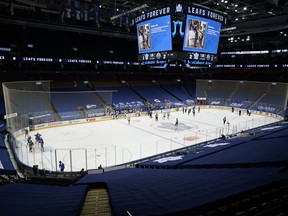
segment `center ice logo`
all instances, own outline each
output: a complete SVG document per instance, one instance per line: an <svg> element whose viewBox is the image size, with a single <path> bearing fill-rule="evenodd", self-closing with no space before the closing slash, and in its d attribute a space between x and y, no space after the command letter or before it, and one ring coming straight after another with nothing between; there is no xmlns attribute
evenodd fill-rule
<svg viewBox="0 0 288 216"><path fill-rule="evenodd" d="M161 122L161 124L156 127L160 129L175 130L175 128L174 123L166 122ZM177 131L179 131L190 130L194 128L195 130L195 127L192 127L187 125L183 123L179 123L179 125L177 129Z"/></svg>
<svg viewBox="0 0 288 216"><path fill-rule="evenodd" d="M170 161L182 160L183 156L172 156L168 157L162 158L152 161L154 162L163 163Z"/></svg>

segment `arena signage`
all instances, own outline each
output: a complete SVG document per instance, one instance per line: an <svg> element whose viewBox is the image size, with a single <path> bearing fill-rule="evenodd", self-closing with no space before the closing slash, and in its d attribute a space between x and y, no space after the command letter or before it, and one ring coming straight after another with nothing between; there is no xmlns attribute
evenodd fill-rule
<svg viewBox="0 0 288 216"><path fill-rule="evenodd" d="M237 66L235 65L226 65L218 64L214 66L217 68L219 67L220 68L234 68ZM242 67L241 65L240 67Z"/></svg>
<svg viewBox="0 0 288 216"><path fill-rule="evenodd" d="M35 125L34 128L36 129L37 128L41 128L49 126L46 124L37 124L39 125Z"/></svg>
<svg viewBox="0 0 288 216"><path fill-rule="evenodd" d="M4 115L4 119L6 119L13 118L18 116L18 113L10 113L12 114L8 114Z"/></svg>
<svg viewBox="0 0 288 216"><path fill-rule="evenodd" d="M136 24L140 22L142 22L149 19L154 18L161 16L170 14L171 9L170 9L169 5L168 7L161 8L149 11L136 17L132 19L132 23L131 23L132 25Z"/></svg>
<svg viewBox="0 0 288 216"><path fill-rule="evenodd" d="M206 100L206 97L197 97L197 100Z"/></svg>
<svg viewBox="0 0 288 216"><path fill-rule="evenodd" d="M67 59L66 62L69 63L85 63L83 64L87 63L91 63L92 61L91 60L79 59Z"/></svg>
<svg viewBox="0 0 288 216"><path fill-rule="evenodd" d="M154 99L154 102L159 103L160 103L162 102L158 99Z"/></svg>
<svg viewBox="0 0 288 216"><path fill-rule="evenodd" d="M166 157L155 160L152 162L164 163L170 161L182 160L184 156L168 156L170 157Z"/></svg>
<svg viewBox="0 0 288 216"><path fill-rule="evenodd" d="M36 61L43 62L53 62L53 58L36 58Z"/></svg>
<svg viewBox="0 0 288 216"><path fill-rule="evenodd" d="M106 113L103 112L98 112L100 113L90 113L86 116L89 118L92 118L102 116Z"/></svg>
<svg viewBox="0 0 288 216"><path fill-rule="evenodd" d="M186 13L189 14L205 17L207 17L207 18L222 22L226 22L225 17L222 15L213 11L212 11L202 8L194 6L187 6L187 9Z"/></svg>
<svg viewBox="0 0 288 216"><path fill-rule="evenodd" d="M214 148L215 147L228 145L231 143L216 143L214 144L210 144L203 146L205 147L209 147Z"/></svg>
<svg viewBox="0 0 288 216"><path fill-rule="evenodd" d="M175 6L175 13L189 14L192 15L204 17L220 22L225 23L227 22L227 18L221 14L211 10L206 9L208 8L204 8L197 6L193 5L177 4Z"/></svg>
<svg viewBox="0 0 288 216"><path fill-rule="evenodd" d="M263 131L267 130L271 130L281 128L283 126L273 126L271 127L263 128L261 129L262 131L265 130Z"/></svg>
<svg viewBox="0 0 288 216"><path fill-rule="evenodd" d="M58 126L63 124L63 122L59 121L55 122L48 123L48 126Z"/></svg>
<svg viewBox="0 0 288 216"><path fill-rule="evenodd" d="M187 99L186 102L186 103L190 103L191 104L195 102L195 101L191 99ZM196 98L198 99L196 100L201 100L201 99ZM205 100L206 100L206 98L202 99Z"/></svg>
<svg viewBox="0 0 288 216"><path fill-rule="evenodd" d="M273 112L277 109L273 107L272 107L258 106L258 110L260 110L269 112Z"/></svg>
<svg viewBox="0 0 288 216"><path fill-rule="evenodd" d="M213 101L212 100L211 105L218 105L222 103L219 101Z"/></svg>
<svg viewBox="0 0 288 216"><path fill-rule="evenodd" d="M98 120L95 118L87 118L86 121L89 122L94 122Z"/></svg>
<svg viewBox="0 0 288 216"><path fill-rule="evenodd" d="M52 62L55 60L52 58L46 58L38 57L40 58L36 57L24 57L21 59L22 58L18 59L24 61L41 62Z"/></svg>
<svg viewBox="0 0 288 216"><path fill-rule="evenodd" d="M242 103L238 103L234 102L230 104L230 106L235 107L242 107L244 105Z"/></svg>

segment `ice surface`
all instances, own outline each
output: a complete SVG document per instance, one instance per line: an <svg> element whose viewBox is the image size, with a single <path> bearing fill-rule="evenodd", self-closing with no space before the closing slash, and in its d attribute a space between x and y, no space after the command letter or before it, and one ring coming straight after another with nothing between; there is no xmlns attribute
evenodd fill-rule
<svg viewBox="0 0 288 216"><path fill-rule="evenodd" d="M36 133L40 133L44 140L44 152L41 152L39 145L35 144L33 152L29 152L24 136L18 137L18 145L17 152L20 159L26 164L31 166L38 165L40 169L44 168L47 170L58 170L58 160L64 162L65 166L65 171L79 171L83 168L86 169L96 169L100 164L104 167L111 166L124 163L168 151L180 148L216 138L223 134L229 134L277 121L275 118L253 114L249 116L244 113L239 117L238 112L231 113L231 110L223 109L202 109L199 114L196 108L195 116L181 111L175 112L171 112L169 119L163 119L163 113L158 112L159 116L158 122L148 116L134 117L131 118L131 122L129 125L127 119L121 119L79 124L45 129L30 132L32 139ZM179 127L174 126L177 117L179 120ZM227 121L225 125L223 123L223 118L226 116Z"/></svg>

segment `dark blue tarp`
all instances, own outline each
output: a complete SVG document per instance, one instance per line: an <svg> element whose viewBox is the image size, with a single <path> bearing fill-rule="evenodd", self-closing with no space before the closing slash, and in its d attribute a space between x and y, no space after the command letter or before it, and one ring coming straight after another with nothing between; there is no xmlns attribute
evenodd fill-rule
<svg viewBox="0 0 288 216"><path fill-rule="evenodd" d="M207 145L196 147L186 151L182 151L168 156L164 156L159 158L147 161L137 164L137 167L142 166L165 167L169 167L176 166L183 163L207 156L208 155L213 154L231 147L242 144L248 141L252 138L250 137L241 137L237 138L223 140L219 140L214 142Z"/></svg>
<svg viewBox="0 0 288 216"><path fill-rule="evenodd" d="M280 139L276 142L272 142L269 138L264 140L257 140L253 141L227 149L224 151L219 152L185 163L180 166L185 167L200 167L198 166L207 167L217 167L221 166L224 167L231 166L229 167L254 166L278 166L288 165L288 144L286 139Z"/></svg>
<svg viewBox="0 0 288 216"><path fill-rule="evenodd" d="M226 169L228 168L216 169L212 168L208 169L151 169L127 168L127 169L108 172L102 174L86 175L75 184L86 184L105 183L107 187L113 212L113 215L127 215L127 211L132 215L138 216L164 214L190 209L224 198L258 187L263 186L272 182L288 178L287 174L279 172L278 168L242 168Z"/></svg>
<svg viewBox="0 0 288 216"><path fill-rule="evenodd" d="M22 215L20 216L43 215L57 215L62 216L66 215L72 216L76 216L80 215L81 208L85 199L86 194L88 190L87 186L71 186L69 187L59 186L41 185L31 184L11 183L0 186L0 211L1 215L9 216Z"/></svg>
<svg viewBox="0 0 288 216"><path fill-rule="evenodd" d="M0 133L0 148L5 148L6 150L5 140L5 136L4 135Z"/></svg>
<svg viewBox="0 0 288 216"><path fill-rule="evenodd" d="M1 149L0 147L0 174L16 174L16 171L9 157L9 155L7 149Z"/></svg>
<svg viewBox="0 0 288 216"><path fill-rule="evenodd" d="M0 133L4 132L6 129L6 123L5 122L0 120Z"/></svg>

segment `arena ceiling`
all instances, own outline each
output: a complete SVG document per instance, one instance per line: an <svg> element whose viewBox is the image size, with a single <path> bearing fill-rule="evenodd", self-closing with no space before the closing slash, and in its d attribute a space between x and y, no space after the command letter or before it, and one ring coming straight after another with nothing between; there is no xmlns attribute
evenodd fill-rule
<svg viewBox="0 0 288 216"><path fill-rule="evenodd" d="M173 0L141 1L119 0L100 0L98 3L105 7L115 11L116 8L120 8L124 11L128 11L146 4L145 11L160 7L170 5L177 3L200 6L208 9L216 11L227 16L227 24L222 27L228 29L232 27L236 26L238 30L238 34L242 32L243 34L250 33L254 33L266 31L271 31L284 29L288 28L288 0L195 0L191 1L187 0L181 0L177 1ZM227 33L231 35L231 31ZM265 27L265 30L262 28Z"/></svg>
<svg viewBox="0 0 288 216"><path fill-rule="evenodd" d="M189 5L193 4L214 10L226 15L231 23L243 22L271 17L280 16L288 13L288 0L192 0L194 1L184 0L175 1L171 0L143 1L115 0L116 1L107 0L100 0L99 3L103 6L108 7L112 9L119 7L125 10L130 10L136 7L146 4L149 6L145 9L147 10L163 6L172 5L170 4L180 3Z"/></svg>
<svg viewBox="0 0 288 216"><path fill-rule="evenodd" d="M142 10L149 10L154 9L159 7L171 5L176 3L180 3L188 5L196 5L219 12L227 16L229 25L234 24L241 23L249 21L262 19L280 16L288 14L288 0L191 0L177 0L179 1L172 0L15 0L16 2L20 2L25 4L32 4L40 6L47 7L53 3L64 3L70 2L71 5L76 1L82 3L95 4L100 6L105 11L107 16L112 16L121 13L121 11L128 11L144 5L147 6ZM114 12L117 10L119 12Z"/></svg>
<svg viewBox="0 0 288 216"><path fill-rule="evenodd" d="M50 6L55 6L55 4L70 4L72 5L76 2L83 4L97 5L101 11L101 15L107 22L111 22L111 17L132 11L131 15L135 17L144 11L148 11L157 8L165 6L170 6L179 3L189 5L194 5L203 7L207 9L213 10L226 16L227 18L227 24L222 26L222 32L221 37L227 35L227 37L235 35L276 31L284 29L288 29L288 0L192 0L177 0L179 1L171 0L14 0L14 2L28 4L40 7L51 9ZM230 31L231 27L238 29ZM63 7L58 7L58 9L63 10ZM0 0L1 1L8 1L6 0Z"/></svg>

